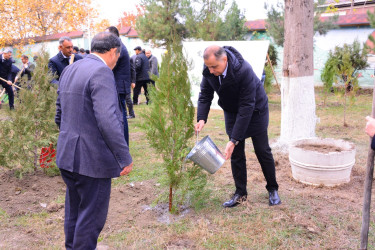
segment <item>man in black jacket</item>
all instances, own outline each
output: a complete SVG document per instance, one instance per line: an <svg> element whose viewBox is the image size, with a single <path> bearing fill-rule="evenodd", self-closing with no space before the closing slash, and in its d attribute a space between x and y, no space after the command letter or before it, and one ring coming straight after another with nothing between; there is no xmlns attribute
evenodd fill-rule
<svg viewBox="0 0 375 250"><path fill-rule="evenodd" d="M0 58L0 77L5 80L0 80L2 87L5 88L7 95L8 93L9 103L10 109L14 109L14 94L12 86L12 62L11 58L12 54L12 50L8 48L5 48ZM7 82L3 81L6 80Z"/></svg>
<svg viewBox="0 0 375 250"><path fill-rule="evenodd" d="M134 90L133 99L133 104L136 105L138 104L138 97L141 91L142 86L143 87L146 98L147 105L149 101L148 96L147 86L150 82L149 73L149 63L148 59L145 54L145 53L142 52L142 47L138 46L134 49L137 56L135 61L136 77L136 82Z"/></svg>
<svg viewBox="0 0 375 250"><path fill-rule="evenodd" d="M236 189L233 197L222 205L225 207L233 207L247 199L247 177L245 147L245 139L251 137L253 142L255 153L261 166L264 175L267 182L266 188L269 193L269 205L277 205L281 203L278 193L278 185L276 179L274 160L269 146L267 130L269 121L268 98L260 81L253 71L249 63L243 59L242 55L237 50L232 47L221 47L214 45L207 48L204 52L204 60L205 66L203 72L203 78L201 84L201 91L199 95L197 117L198 122L195 126L195 131L200 132L207 121L211 103L215 92L218 94L219 98L218 104L224 111L226 131L230 141L226 144L225 153L226 160L231 159L231 167Z"/></svg>

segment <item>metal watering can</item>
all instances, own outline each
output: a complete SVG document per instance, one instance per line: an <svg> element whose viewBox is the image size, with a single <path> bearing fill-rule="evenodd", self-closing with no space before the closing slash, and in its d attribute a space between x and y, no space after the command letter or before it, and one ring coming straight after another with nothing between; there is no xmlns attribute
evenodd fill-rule
<svg viewBox="0 0 375 250"><path fill-rule="evenodd" d="M198 132L197 135L197 142L195 146L189 153L185 158L192 161L210 173L213 174L222 166L225 161L225 157L223 155L208 135L204 137L201 141L198 142Z"/></svg>

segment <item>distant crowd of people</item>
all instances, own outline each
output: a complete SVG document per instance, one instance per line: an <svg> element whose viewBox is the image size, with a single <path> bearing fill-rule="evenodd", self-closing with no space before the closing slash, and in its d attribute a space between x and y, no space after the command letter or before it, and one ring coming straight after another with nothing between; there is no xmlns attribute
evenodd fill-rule
<svg viewBox="0 0 375 250"><path fill-rule="evenodd" d="M118 92L118 98L124 114L124 119L131 119L135 118L135 113L132 105L139 105L138 101L142 88L146 97L146 104L149 104L147 85L151 84L155 85L155 81L152 80L152 76L159 76L158 69L158 61L156 57L152 55L151 49L147 51L139 46L134 47L135 54L130 58L126 46L122 43L121 57L113 71L115 76L116 84L116 88ZM10 109L14 109L14 93L20 89L20 83L22 78L26 75L29 82L31 79L35 64L29 61L29 57L25 54L21 55L22 67L20 68L15 65L15 61L12 56L13 52L12 48L5 48L1 54L0 71L0 79L1 85L5 90L5 92L8 96ZM90 54L90 50L86 50L73 45L72 39L68 37L61 37L59 40L59 51L55 56L50 59L48 67L55 77L51 83L58 84L60 76L65 67L85 57ZM111 26L106 31L114 34L119 37L119 33L117 27ZM131 96L131 89L133 89L133 99ZM38 57L34 56L34 63Z"/></svg>

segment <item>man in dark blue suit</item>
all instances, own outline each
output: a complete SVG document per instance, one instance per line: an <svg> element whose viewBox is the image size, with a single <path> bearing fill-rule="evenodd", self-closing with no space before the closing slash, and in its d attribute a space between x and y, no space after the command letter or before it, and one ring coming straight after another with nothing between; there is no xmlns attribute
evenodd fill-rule
<svg viewBox="0 0 375 250"><path fill-rule="evenodd" d="M215 92L219 95L218 105L224 110L226 132L229 137L229 141L226 146L225 151L226 160L231 159L231 167L236 189L233 197L222 205L225 207L233 207L247 199L247 177L245 147L245 139L251 137L253 142L254 150L260 164L267 183L266 188L269 193L269 205L277 205L281 203L278 193L278 185L276 179L274 160L269 146L267 130L269 121L268 98L260 81L253 71L249 63L243 59L242 55L234 47L221 47L214 45L207 48L204 53L204 60L205 66L203 72L203 78L201 84L201 90L198 101L197 119L198 123L195 126L195 131L200 132L207 121L211 103Z"/></svg>
<svg viewBox="0 0 375 250"><path fill-rule="evenodd" d="M5 88L6 92L8 95L9 101L9 105L10 109L14 109L14 94L12 86L12 62L11 58L12 54L12 50L10 48L6 48L1 55L0 66L0 77L7 81L7 82L0 80L2 87Z"/></svg>
<svg viewBox="0 0 375 250"><path fill-rule="evenodd" d="M130 60L128 52L125 45L121 41L121 49L120 56L114 69L113 69L118 97L121 107L123 113L124 127L124 132L125 138L129 146L129 134L127 118L126 105L127 99L127 95L131 103L130 95L131 81ZM106 32L110 32L118 37L119 37L119 32L117 28L113 26L106 28ZM129 112L134 114L134 110L129 110Z"/></svg>
<svg viewBox="0 0 375 250"><path fill-rule="evenodd" d="M104 32L96 35L93 39L91 45L93 53L74 64L65 68L61 75L59 84L55 122L61 128L57 144L57 155L56 162L61 172L62 177L67 186L65 204L65 245L67 249L95 249L98 237L105 223L108 211L111 187L111 178L128 174L132 169L133 164L129 149L124 137L122 113L118 103L114 77L112 71L120 55L121 43L118 37L108 32Z"/></svg>
<svg viewBox="0 0 375 250"><path fill-rule="evenodd" d="M56 74L56 79L52 80L52 83L58 84L60 76L66 66L67 66L78 60L82 59L82 57L81 56L77 54L73 54L73 45L72 40L68 37L61 37L59 40L59 52L53 57L49 60L49 62L48 66L50 70L53 74Z"/></svg>

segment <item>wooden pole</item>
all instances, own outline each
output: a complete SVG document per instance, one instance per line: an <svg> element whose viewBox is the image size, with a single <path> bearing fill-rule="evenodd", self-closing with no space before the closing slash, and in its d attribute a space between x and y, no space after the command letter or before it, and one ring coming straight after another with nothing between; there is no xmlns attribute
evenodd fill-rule
<svg viewBox="0 0 375 250"><path fill-rule="evenodd" d="M364 188L364 199L362 213L362 217L361 238L361 242L360 249L367 249L368 243L368 238L370 219L371 194L374 169L374 158L375 152L371 148L371 137L370 139L370 144L368 152L367 162L366 166L367 166L365 181ZM373 119L375 116L375 85L374 83L373 95L372 114Z"/></svg>
<svg viewBox="0 0 375 250"><path fill-rule="evenodd" d="M272 63L269 57L269 55L267 52L267 60L270 66L274 77L276 82L277 86L279 89L280 91L280 87L275 73L273 67Z"/></svg>
<svg viewBox="0 0 375 250"><path fill-rule="evenodd" d="M13 86L19 89L23 89L22 88L18 86L13 83L12 82L12 86ZM8 81L0 77L0 81L1 80L5 82L8 83Z"/></svg>

